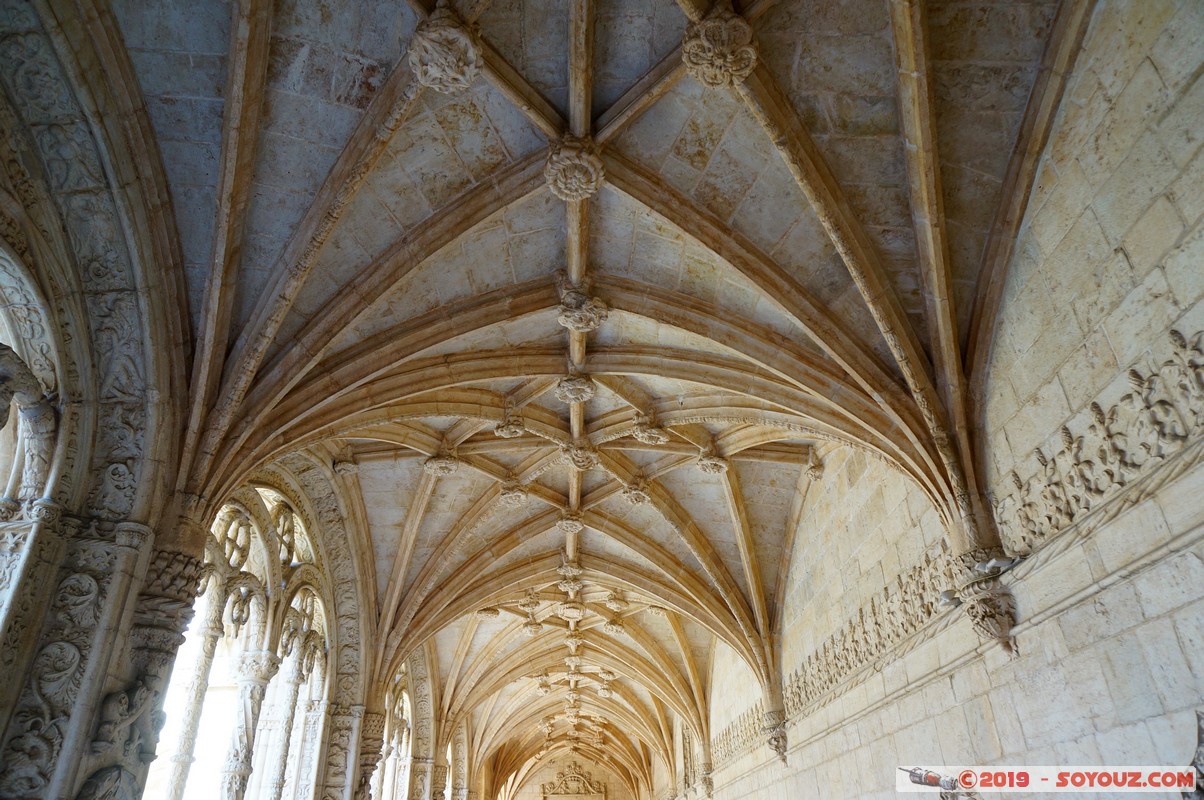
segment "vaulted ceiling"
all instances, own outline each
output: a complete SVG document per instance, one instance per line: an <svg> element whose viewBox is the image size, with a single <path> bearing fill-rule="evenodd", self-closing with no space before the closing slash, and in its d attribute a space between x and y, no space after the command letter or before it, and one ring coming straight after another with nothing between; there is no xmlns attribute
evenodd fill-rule
<svg viewBox="0 0 1204 800"><path fill-rule="evenodd" d="M1040 141L1041 68L1059 5L1047 0L747 0L711 8L702 0L429 0L239 0L224 2L113 0L114 15L145 98L170 186L193 328L192 403L183 490L217 504L254 468L300 447L331 455L362 502L358 514L376 571L377 681L386 682L416 647L430 646L446 730L469 719L476 758L493 758L501 779L524 774L537 755L571 746L609 767L633 788L650 786L653 759L669 760L674 720L709 740L708 669L715 647L731 647L767 691L781 679L775 650L786 576L804 497L832 447L866 449L913 478L956 532L977 489L966 396L991 313L990 283L1005 261L1027 156Z"/></svg>

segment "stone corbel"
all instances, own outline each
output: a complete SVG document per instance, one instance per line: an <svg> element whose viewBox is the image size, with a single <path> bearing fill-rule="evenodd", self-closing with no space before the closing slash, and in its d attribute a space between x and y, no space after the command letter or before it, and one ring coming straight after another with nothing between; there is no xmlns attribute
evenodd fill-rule
<svg viewBox="0 0 1204 800"><path fill-rule="evenodd" d="M1000 547L970 550L952 558L955 587L953 591L943 593L942 600L945 604L962 607L979 637L986 641L998 641L1010 655L1016 655L1017 651L1010 633L1016 621L1015 601L1011 593L998 578L1018 563L1020 559L1006 556Z"/></svg>

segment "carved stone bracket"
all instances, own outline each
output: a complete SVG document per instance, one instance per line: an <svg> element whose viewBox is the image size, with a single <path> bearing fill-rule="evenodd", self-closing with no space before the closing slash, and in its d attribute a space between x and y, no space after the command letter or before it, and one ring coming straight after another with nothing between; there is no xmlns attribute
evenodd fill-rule
<svg viewBox="0 0 1204 800"><path fill-rule="evenodd" d="M482 65L481 53L471 32L450 7L447 0L439 0L435 9L428 18L419 23L411 40L408 55L409 66L420 84L443 94L454 94L466 90L480 72Z"/></svg>
<svg viewBox="0 0 1204 800"><path fill-rule="evenodd" d="M785 723L786 719L784 710L773 710L764 712L761 723L761 732L765 736L768 744L783 764L787 762L786 755L788 743Z"/></svg>
<svg viewBox="0 0 1204 800"><path fill-rule="evenodd" d="M714 88L735 86L749 76L756 66L757 56L751 27L747 21L733 11L730 0L717 0L705 18L688 26L682 46L682 59L688 72L703 85Z"/></svg>

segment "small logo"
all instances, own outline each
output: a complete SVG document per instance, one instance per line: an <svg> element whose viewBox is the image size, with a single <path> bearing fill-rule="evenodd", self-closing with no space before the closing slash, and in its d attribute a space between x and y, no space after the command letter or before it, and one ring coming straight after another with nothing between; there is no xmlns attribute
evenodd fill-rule
<svg viewBox="0 0 1204 800"><path fill-rule="evenodd" d="M976 772L972 770L966 769L961 772L958 777L958 782L961 788L973 788L977 785L978 781Z"/></svg>

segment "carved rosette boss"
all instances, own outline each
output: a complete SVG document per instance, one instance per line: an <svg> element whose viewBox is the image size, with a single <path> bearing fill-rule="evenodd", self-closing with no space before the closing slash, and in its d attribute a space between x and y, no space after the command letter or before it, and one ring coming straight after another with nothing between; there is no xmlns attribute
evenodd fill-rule
<svg viewBox="0 0 1204 800"><path fill-rule="evenodd" d="M682 48L682 58L688 72L697 80L706 86L714 88L734 86L746 79L756 66L757 54L753 44L753 33L749 23L733 11L729 0L720 0L703 19L688 26Z"/></svg>
<svg viewBox="0 0 1204 800"><path fill-rule="evenodd" d="M604 178L603 163L591 138L567 135L552 145L544 170L544 176L552 192L561 199L568 201L584 200L596 193Z"/></svg>
<svg viewBox="0 0 1204 800"><path fill-rule="evenodd" d="M556 277L556 284L561 300L557 318L560 325L571 331L578 333L587 333L596 330L607 318L609 310L605 302L598 298L588 295L581 287L571 284L564 273L560 272Z"/></svg>
<svg viewBox="0 0 1204 800"><path fill-rule="evenodd" d="M435 9L428 18L418 25L411 41L408 56L409 65L419 83L440 93L453 94L465 90L479 74L482 64L480 51L471 32L458 17L445 0L439 0Z"/></svg>

